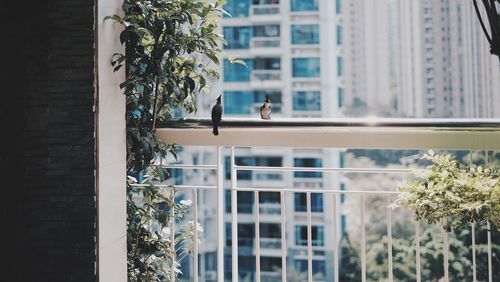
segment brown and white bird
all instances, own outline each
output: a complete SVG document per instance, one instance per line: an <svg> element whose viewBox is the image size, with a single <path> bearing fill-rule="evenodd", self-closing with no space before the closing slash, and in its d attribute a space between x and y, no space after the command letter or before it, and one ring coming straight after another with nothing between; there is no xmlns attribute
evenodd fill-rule
<svg viewBox="0 0 500 282"><path fill-rule="evenodd" d="M271 107L270 100L268 95L267 94L265 100L263 104L260 108L260 114L262 119L271 119L270 116L271 111Z"/></svg>

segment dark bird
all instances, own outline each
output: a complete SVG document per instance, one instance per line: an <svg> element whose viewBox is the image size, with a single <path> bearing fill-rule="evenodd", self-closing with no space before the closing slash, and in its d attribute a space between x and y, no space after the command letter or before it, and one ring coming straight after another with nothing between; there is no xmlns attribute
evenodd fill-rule
<svg viewBox="0 0 500 282"><path fill-rule="evenodd" d="M268 95L267 94L265 100L263 104L260 108L260 114L262 119L271 119L270 116L271 111L271 107L270 100Z"/></svg>
<svg viewBox="0 0 500 282"><path fill-rule="evenodd" d="M211 114L211 116L213 127L213 133L214 135L218 135L218 128L220 124L223 111L223 108L221 104L221 97L220 95L217 99L217 103L213 106Z"/></svg>

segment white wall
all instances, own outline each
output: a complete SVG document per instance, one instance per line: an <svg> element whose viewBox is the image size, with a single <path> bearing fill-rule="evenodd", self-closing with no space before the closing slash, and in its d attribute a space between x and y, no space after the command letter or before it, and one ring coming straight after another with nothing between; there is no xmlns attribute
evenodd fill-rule
<svg viewBox="0 0 500 282"><path fill-rule="evenodd" d="M120 25L110 20L103 22L105 16L120 13L122 0L97 0L97 7L96 72L97 107L96 111L97 121L97 194L98 218L98 281L127 281L126 220L126 148L125 115L125 100L119 85L125 76L123 71L115 73L110 65L112 54L118 52L123 52L123 48L120 44L119 39Z"/></svg>

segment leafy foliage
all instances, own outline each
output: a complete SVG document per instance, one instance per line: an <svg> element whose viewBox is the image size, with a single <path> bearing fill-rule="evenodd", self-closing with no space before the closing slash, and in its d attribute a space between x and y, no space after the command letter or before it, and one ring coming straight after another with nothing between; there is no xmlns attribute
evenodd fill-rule
<svg viewBox="0 0 500 282"><path fill-rule="evenodd" d="M127 125L128 169L139 171L146 167L159 156L165 158L165 152L175 152L174 148L159 141L154 134L157 122L171 118L173 109L183 109L190 113L195 112L195 95L207 88L207 78L219 79L220 74L213 68L220 64L218 57L222 52L221 45L225 43L222 35L217 32L224 2L219 0L214 3L202 0L160 0L140 1L126 0L123 5L124 17L114 15L106 18L122 23L124 28L120 35L120 42L125 45L125 54L114 54L112 64L116 71L125 65L126 71L126 80L121 84L127 99L127 110L126 119Z"/></svg>
<svg viewBox="0 0 500 282"><path fill-rule="evenodd" d="M452 228L459 228L474 222L483 225L488 221L499 227L500 223L500 181L498 171L493 168L473 165L467 166L462 165L450 155L439 155L430 151L421 158L432 161L432 163L416 180L404 182L398 189L404 193L399 195L394 206L404 206L412 210L418 219L424 219L431 223L444 222L444 228L448 231Z"/></svg>
<svg viewBox="0 0 500 282"><path fill-rule="evenodd" d="M177 158L178 147L164 143L155 134L156 125L171 118L174 111L182 109L190 113L196 112L196 95L206 90L208 79L217 79L221 76L215 68L220 64L219 58L222 54L221 46L225 43L222 35L218 33L219 25L225 1L187 0L124 0L122 7L124 16L114 15L104 18L122 24L124 28L120 35L120 41L125 47L125 52L114 54L111 63L115 71L125 68L126 78L120 85L126 97L127 167L128 176L127 193L127 231L128 273L129 281L171 281L179 272L177 263L190 253L190 247L199 242L191 242L194 234L194 223L190 222L182 228L176 228L175 241L170 241L171 224L181 222L189 209L188 202L176 202L174 187L157 186L157 183L165 181L169 177L166 169L150 166L154 163L161 163L169 154ZM233 57L231 61L238 62ZM170 258L175 257L175 262Z"/></svg>

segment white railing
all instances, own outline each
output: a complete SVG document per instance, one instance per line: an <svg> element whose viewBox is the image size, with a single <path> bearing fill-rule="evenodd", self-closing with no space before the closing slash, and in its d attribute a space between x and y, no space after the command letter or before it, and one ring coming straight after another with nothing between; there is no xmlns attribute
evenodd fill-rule
<svg viewBox="0 0 500 282"><path fill-rule="evenodd" d="M287 188L239 187L237 177L237 171L300 172L372 173L403 174L409 173L410 169L320 167L294 167L240 166L235 163L235 147L280 147L394 149L437 149L486 151L493 150L500 150L500 120L471 120L397 119L299 120L287 119L264 121L253 119L223 119L219 136L212 136L210 119L191 120L186 119L169 123L167 128L157 128L157 135L166 142L187 146L216 146L216 165L165 165L171 168L214 170L217 176L216 186L202 185L177 185L176 189L193 189L193 218L196 223L198 216L197 189L215 189L217 194L217 281L224 281L224 191L222 183L224 174L223 159L223 147L230 147L231 212L232 240L231 246L232 264L232 281L238 281L238 230L237 191L250 191L254 193L254 203L253 214L255 222L255 281L260 281L262 272L260 262L261 244L276 243L275 239L266 239L260 237L260 218L262 211L259 201L259 193L265 191L280 192L279 210L281 229L281 238L278 245L281 250L281 280L286 281L287 253L286 220L286 193L303 192L306 196L308 281L313 281L312 263L313 259L311 193L331 194L333 238L333 280L339 282L339 241L338 202L340 195L356 195L360 197L361 232L360 251L362 281L366 281L367 276L366 253L366 220L365 201L368 196L384 196L389 205L397 191L348 191L329 188ZM393 282L392 233L392 210L387 207L387 279ZM420 223L415 220L416 279L421 282L420 247ZM443 231L444 280L449 282L448 261L448 233ZM488 256L488 281L493 282L492 265L491 235L488 230L487 240ZM472 238L473 280L476 281L476 245L475 234ZM194 251L194 281L198 281L198 247ZM472 224L471 229L474 233L476 226ZM194 237L199 233L195 230Z"/></svg>

